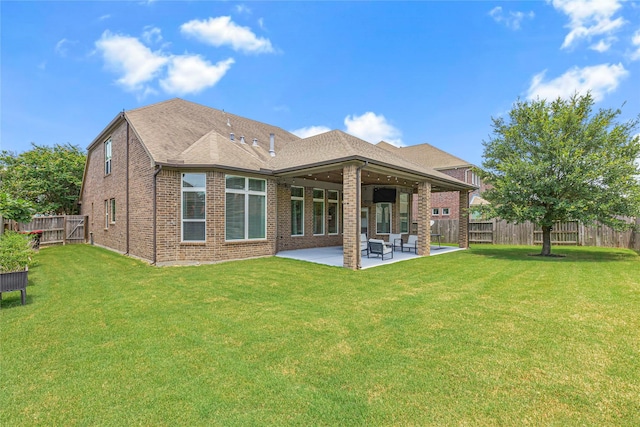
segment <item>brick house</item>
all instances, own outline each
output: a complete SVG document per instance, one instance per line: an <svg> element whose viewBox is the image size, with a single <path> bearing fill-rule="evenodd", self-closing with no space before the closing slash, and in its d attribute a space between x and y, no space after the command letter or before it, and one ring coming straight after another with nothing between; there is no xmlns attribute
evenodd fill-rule
<svg viewBox="0 0 640 427"><path fill-rule="evenodd" d="M426 143L403 147L397 147L382 141L375 145L395 153L420 165L432 168L442 173L474 186L473 190L469 192L469 205L488 203L479 196L487 187L473 170L476 166L462 159ZM460 201L457 192L441 192L432 194L431 201L431 220L450 219L457 219L460 214ZM414 217L416 214L417 204L413 207Z"/></svg>
<svg viewBox="0 0 640 427"><path fill-rule="evenodd" d="M344 249L344 266L353 269L360 267L360 232L366 232L371 237L383 238L390 233L403 233L405 240L412 221L418 223L418 255L429 255L430 227L428 217L419 212L430 212L432 193L455 191L464 206L468 201L468 194L474 187L439 171L413 163L398 155L337 130L303 139L277 127L177 98L118 114L89 145L80 199L82 213L88 216L89 229L96 244L161 265L220 261L273 255L283 250L342 245ZM460 247L467 247L466 227L461 227ZM461 211L461 223L467 224L466 211ZM417 213L411 213L410 205L416 203Z"/></svg>

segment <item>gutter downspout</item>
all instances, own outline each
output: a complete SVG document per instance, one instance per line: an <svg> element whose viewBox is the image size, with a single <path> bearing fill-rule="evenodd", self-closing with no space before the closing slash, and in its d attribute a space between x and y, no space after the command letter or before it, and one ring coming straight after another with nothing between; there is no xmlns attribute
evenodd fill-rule
<svg viewBox="0 0 640 427"><path fill-rule="evenodd" d="M368 166L368 160L365 160L364 164L358 167L356 171L356 203L361 205L361 170ZM361 246L361 242L359 238L357 238L357 234L361 234L357 232L356 237L358 258L357 267L358 271L362 268L361 261L362 250ZM357 222L356 231L361 230L361 212L357 212Z"/></svg>
<svg viewBox="0 0 640 427"><path fill-rule="evenodd" d="M157 228L156 230L157 222L156 203L157 195L157 175L162 171L162 165L158 165L158 167L154 173L153 178L153 261L152 265L156 265L157 259Z"/></svg>
<svg viewBox="0 0 640 427"><path fill-rule="evenodd" d="M126 255L129 255L130 249L130 187L129 174L130 142L130 126L128 121L125 116L124 110L122 114L127 124L126 131L126 177L125 181L126 189Z"/></svg>

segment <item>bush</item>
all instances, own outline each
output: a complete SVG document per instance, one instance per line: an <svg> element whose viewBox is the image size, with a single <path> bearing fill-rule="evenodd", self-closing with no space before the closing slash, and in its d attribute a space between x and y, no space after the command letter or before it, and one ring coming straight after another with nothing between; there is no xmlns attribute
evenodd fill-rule
<svg viewBox="0 0 640 427"><path fill-rule="evenodd" d="M32 264L32 256L35 252L32 247L31 238L26 235L10 231L6 231L0 238L0 272L7 272L22 271L25 267Z"/></svg>

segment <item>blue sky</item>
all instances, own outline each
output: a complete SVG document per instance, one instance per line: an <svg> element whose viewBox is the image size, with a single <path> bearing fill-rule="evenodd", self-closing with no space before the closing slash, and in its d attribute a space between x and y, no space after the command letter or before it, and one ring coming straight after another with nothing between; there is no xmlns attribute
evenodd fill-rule
<svg viewBox="0 0 640 427"><path fill-rule="evenodd" d="M278 126L303 136L331 129L341 129L374 143L383 140L399 145L429 143L479 166L482 159L482 140L489 138L492 117L506 114L515 100L537 97L553 98L591 90L600 108L619 108L625 103L621 119L625 120L640 114L640 2L612 0L562 0L527 2L462 1L446 2L252 2L160 1L38 2L1 2L0 149L18 152L29 150L31 141L43 145L70 143L85 148L119 112L178 97Z"/></svg>

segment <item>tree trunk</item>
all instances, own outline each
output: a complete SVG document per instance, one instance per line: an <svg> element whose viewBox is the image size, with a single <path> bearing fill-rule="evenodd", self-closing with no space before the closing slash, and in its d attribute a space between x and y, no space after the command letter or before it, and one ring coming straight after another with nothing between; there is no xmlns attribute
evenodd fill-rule
<svg viewBox="0 0 640 427"><path fill-rule="evenodd" d="M551 235L552 227L550 226L542 226L543 238L542 250L540 255L543 256L550 256L551 254Z"/></svg>

